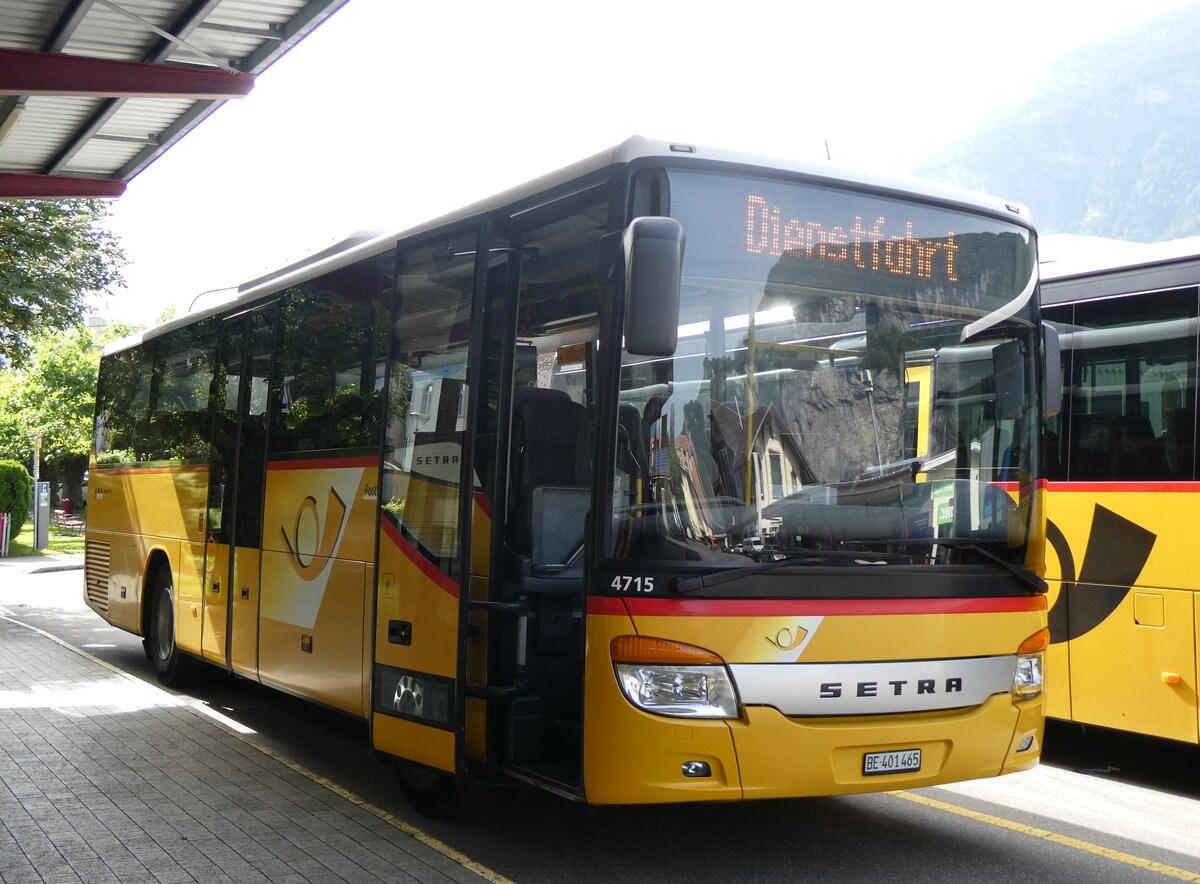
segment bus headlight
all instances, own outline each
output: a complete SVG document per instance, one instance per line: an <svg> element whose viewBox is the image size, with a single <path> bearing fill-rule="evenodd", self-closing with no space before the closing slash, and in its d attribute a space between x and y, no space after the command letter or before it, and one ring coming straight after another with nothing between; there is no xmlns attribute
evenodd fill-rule
<svg viewBox="0 0 1200 884"><path fill-rule="evenodd" d="M722 660L711 652L678 642L641 636L619 636L610 643L610 650L618 683L628 700L640 709L659 715L699 718L738 718L738 703L732 679Z"/></svg>
<svg viewBox="0 0 1200 884"><path fill-rule="evenodd" d="M1021 654L1016 657L1016 670L1012 688L1012 695L1018 699L1031 699L1036 697L1043 691L1043 656L1041 652L1030 654Z"/></svg>
<svg viewBox="0 0 1200 884"><path fill-rule="evenodd" d="M1014 698L1023 700L1037 697L1043 691L1043 652L1049 646L1050 634L1048 628L1042 628L1028 637L1017 649L1016 660L1016 668L1011 692Z"/></svg>
<svg viewBox="0 0 1200 884"><path fill-rule="evenodd" d="M616 670L619 682L627 698L635 705L649 712L664 715L703 718L736 718L738 714L736 697L729 675L724 666L656 666L617 663Z"/></svg>

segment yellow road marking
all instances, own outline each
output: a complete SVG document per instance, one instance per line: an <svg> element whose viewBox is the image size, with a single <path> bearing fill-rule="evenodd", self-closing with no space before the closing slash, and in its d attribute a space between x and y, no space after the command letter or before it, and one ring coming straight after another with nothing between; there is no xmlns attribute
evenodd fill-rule
<svg viewBox="0 0 1200 884"><path fill-rule="evenodd" d="M896 791L887 794L915 803L987 824L1058 844L1182 881L1200 882L1200 874L1115 850L1085 841L1034 827L906 791Z"/></svg>
<svg viewBox="0 0 1200 884"><path fill-rule="evenodd" d="M246 737L219 719L212 719L232 736L292 770L356 805L409 836L419 841L493 884L515 884L510 879L475 861L433 836L357 796L340 786L269 748ZM149 682L144 681L46 631L17 619L6 611L0 614L4 620L32 631L88 659L120 677L184 701L182 705L197 715L203 714L193 705L201 702L182 694L176 696Z"/></svg>

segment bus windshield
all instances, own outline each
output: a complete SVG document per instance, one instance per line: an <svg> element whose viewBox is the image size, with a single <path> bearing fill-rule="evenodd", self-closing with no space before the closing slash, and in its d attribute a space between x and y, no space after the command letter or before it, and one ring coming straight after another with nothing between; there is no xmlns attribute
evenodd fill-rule
<svg viewBox="0 0 1200 884"><path fill-rule="evenodd" d="M872 193L756 177L669 170L656 184L686 233L678 347L673 357L662 359L623 354L608 541L608 553L616 559L695 560L734 565L791 558L842 563L896 561L912 564L1024 560L1029 511L1012 492L1031 481L1036 445L1035 242L1030 229L989 216Z"/></svg>

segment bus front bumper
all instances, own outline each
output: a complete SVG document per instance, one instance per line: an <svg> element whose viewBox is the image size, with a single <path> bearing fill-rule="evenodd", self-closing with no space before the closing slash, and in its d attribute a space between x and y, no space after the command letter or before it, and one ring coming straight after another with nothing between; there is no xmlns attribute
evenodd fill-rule
<svg viewBox="0 0 1200 884"><path fill-rule="evenodd" d="M585 749L585 790L589 804L650 803L802 797L917 788L1023 770L1037 765L1043 740L1043 698L1015 702L1005 693L968 709L900 716L793 719L765 705L746 707L737 721L702 721L649 715L625 703L610 705L604 729L608 738L603 744L588 739ZM920 770L897 773L865 773L864 758L871 753L906 752L920 748Z"/></svg>

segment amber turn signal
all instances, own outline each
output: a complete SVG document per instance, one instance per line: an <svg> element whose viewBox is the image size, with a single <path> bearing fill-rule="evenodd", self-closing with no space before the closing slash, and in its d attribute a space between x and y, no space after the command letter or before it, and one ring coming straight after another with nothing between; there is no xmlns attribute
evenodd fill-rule
<svg viewBox="0 0 1200 884"><path fill-rule="evenodd" d="M1045 650L1050 643L1050 632L1048 628L1044 627L1031 635L1022 642L1018 648L1016 653L1021 654L1030 653Z"/></svg>
<svg viewBox="0 0 1200 884"><path fill-rule="evenodd" d="M694 665L698 664L719 665L723 664L723 660L715 654L707 650L679 642L658 638L633 635L623 635L613 639L610 644L610 654L614 662L677 665Z"/></svg>

